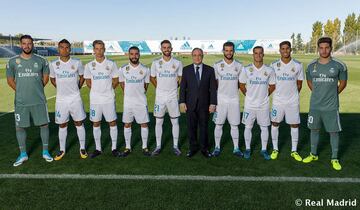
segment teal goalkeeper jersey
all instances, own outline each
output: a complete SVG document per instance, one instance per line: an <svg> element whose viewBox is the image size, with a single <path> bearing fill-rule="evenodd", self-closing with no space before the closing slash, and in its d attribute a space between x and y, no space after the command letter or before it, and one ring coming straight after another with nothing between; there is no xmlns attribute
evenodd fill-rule
<svg viewBox="0 0 360 210"><path fill-rule="evenodd" d="M18 55L10 59L6 67L6 73L7 77L15 78L16 85L15 98L15 106L29 106L41 104L46 104L46 98L44 92L43 80L42 79L44 74L49 74L49 67L48 63L46 59L36 54L32 54L32 57L28 59L25 59Z"/></svg>
<svg viewBox="0 0 360 210"><path fill-rule="evenodd" d="M346 65L342 62L332 57L329 63L325 64L320 64L317 59L310 63L307 68L306 73L307 80L312 80L312 90L310 102L310 110L331 111L338 110L339 106L338 88L338 84L339 80L347 80L348 77Z"/></svg>

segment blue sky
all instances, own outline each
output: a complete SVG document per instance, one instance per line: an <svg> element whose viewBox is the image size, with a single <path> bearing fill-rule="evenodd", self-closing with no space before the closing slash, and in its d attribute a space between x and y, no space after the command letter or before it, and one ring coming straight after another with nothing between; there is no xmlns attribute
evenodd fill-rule
<svg viewBox="0 0 360 210"><path fill-rule="evenodd" d="M289 38L292 32L302 33L305 40L309 40L312 24L318 20L324 22L330 18L339 17L343 22L348 14L353 13L360 15L360 0L304 0L300 1L270 0L209 0L205 1L177 0L100 0L64 0L60 1L44 0L20 0L15 2L10 0L1 2L0 23L0 32L4 34L28 33L35 37L50 38L56 40L67 38L72 41L93 40L93 39L114 40L167 39L171 37L188 37L195 39L275 39Z"/></svg>

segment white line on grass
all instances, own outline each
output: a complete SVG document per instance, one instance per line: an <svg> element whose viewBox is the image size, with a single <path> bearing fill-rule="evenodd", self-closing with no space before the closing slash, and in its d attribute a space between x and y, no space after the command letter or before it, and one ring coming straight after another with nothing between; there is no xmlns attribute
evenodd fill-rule
<svg viewBox="0 0 360 210"><path fill-rule="evenodd" d="M342 178L320 177L290 177L278 176L280 177L272 176L258 176L260 177L252 176L201 176L179 175L115 175L105 174L107 175L85 174L0 174L0 179L63 179L86 180L149 180L172 181L213 181L217 182L221 181L232 182L304 182L327 183L360 183L360 178Z"/></svg>
<svg viewBox="0 0 360 210"><path fill-rule="evenodd" d="M11 111L0 114L0 118L1 117L7 114L15 112L13 111L15 110L11 110ZM48 100L52 99L56 97L56 95L52 96L45 99Z"/></svg>

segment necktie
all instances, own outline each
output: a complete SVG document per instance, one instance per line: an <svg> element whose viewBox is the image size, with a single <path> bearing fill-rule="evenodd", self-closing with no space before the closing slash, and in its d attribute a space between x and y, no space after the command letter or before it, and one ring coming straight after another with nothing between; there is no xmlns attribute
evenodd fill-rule
<svg viewBox="0 0 360 210"><path fill-rule="evenodd" d="M198 85L199 87L200 83L200 77L199 68L201 67L197 66L196 67L196 77Z"/></svg>

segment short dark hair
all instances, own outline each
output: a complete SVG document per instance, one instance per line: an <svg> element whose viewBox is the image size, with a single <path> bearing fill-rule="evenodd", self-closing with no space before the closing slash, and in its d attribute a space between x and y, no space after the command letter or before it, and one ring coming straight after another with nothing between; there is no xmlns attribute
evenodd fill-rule
<svg viewBox="0 0 360 210"><path fill-rule="evenodd" d="M329 47L332 47L332 39L329 37L322 37L320 38L319 38L317 42L317 44L318 48L320 44L323 43L327 43L331 46Z"/></svg>
<svg viewBox="0 0 360 210"><path fill-rule="evenodd" d="M288 45L291 49L291 43L288 41L282 41L279 45L280 49L283 45Z"/></svg>
<svg viewBox="0 0 360 210"><path fill-rule="evenodd" d="M170 44L170 47L172 45L170 41L168 40L163 40L160 45L161 46L164 44Z"/></svg>
<svg viewBox="0 0 360 210"><path fill-rule="evenodd" d="M104 46L105 49L105 43L101 40L94 40L93 43L93 47L94 49L96 44L100 44Z"/></svg>
<svg viewBox="0 0 360 210"><path fill-rule="evenodd" d="M262 52L264 52L264 48L261 46L255 46L253 49L253 53L255 50L256 49L262 49Z"/></svg>
<svg viewBox="0 0 360 210"><path fill-rule="evenodd" d="M29 35L23 35L20 37L20 41L21 43L23 39L29 39L33 42L34 41L32 37Z"/></svg>
<svg viewBox="0 0 360 210"><path fill-rule="evenodd" d="M131 46L128 51L130 53L131 50L138 50L136 51L140 52L140 49L136 46Z"/></svg>
<svg viewBox="0 0 360 210"><path fill-rule="evenodd" d="M191 53L192 55L195 50L199 50L203 56L203 54L204 54L202 49L200 48L194 48Z"/></svg>
<svg viewBox="0 0 360 210"><path fill-rule="evenodd" d="M71 45L71 44L67 39L63 39L59 41L58 45L59 47L59 45L64 43L69 45L70 47Z"/></svg>
<svg viewBox="0 0 360 210"><path fill-rule="evenodd" d="M234 50L235 46L234 43L229 41L228 41L224 43L223 46L223 50L225 50L225 47L232 47Z"/></svg>

